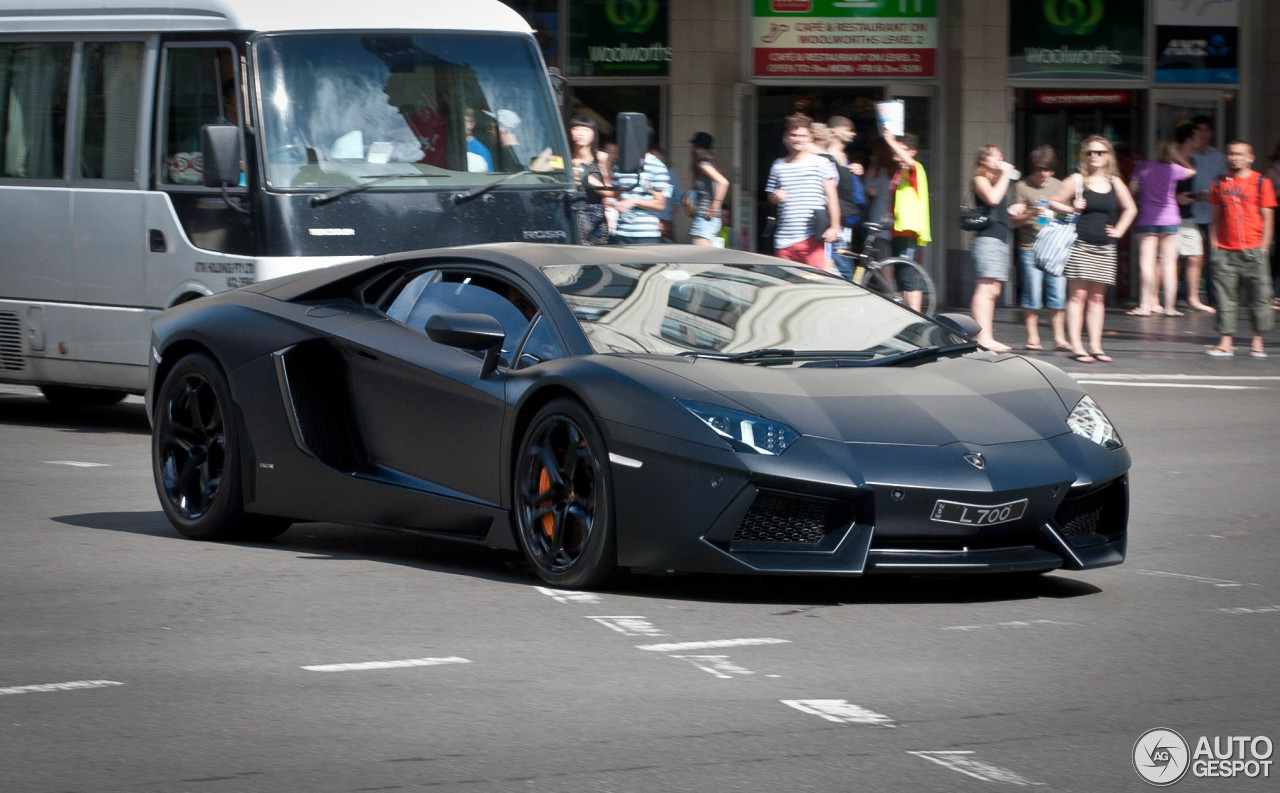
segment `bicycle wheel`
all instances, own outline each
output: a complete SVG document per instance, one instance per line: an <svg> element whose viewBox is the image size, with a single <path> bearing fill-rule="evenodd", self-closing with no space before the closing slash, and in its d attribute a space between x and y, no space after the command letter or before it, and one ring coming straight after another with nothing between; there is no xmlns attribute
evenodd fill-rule
<svg viewBox="0 0 1280 793"><path fill-rule="evenodd" d="M892 257L880 261L877 268L868 268L859 284L867 289L893 301L911 308L927 316L933 316L936 312L936 292L933 280L924 268L914 261L900 257Z"/></svg>

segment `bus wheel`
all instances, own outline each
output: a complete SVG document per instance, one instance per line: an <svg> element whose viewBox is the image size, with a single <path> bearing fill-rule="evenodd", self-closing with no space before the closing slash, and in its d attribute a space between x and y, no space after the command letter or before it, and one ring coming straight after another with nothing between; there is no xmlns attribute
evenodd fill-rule
<svg viewBox="0 0 1280 793"><path fill-rule="evenodd" d="M229 389L224 374L215 362L203 354L190 354L179 360L165 378L156 398L152 440L153 473L161 506L177 532L196 540L265 540L282 533L290 524L284 519L246 514L243 502L240 441Z"/></svg>
<svg viewBox="0 0 1280 793"><path fill-rule="evenodd" d="M115 390L51 385L41 387L42 395L52 404L59 407L70 408L104 406L116 404L125 398L127 392Z"/></svg>

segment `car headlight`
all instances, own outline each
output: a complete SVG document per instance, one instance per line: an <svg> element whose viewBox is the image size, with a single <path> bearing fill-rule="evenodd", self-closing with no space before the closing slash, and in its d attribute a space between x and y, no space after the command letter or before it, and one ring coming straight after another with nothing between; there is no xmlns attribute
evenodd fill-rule
<svg viewBox="0 0 1280 793"><path fill-rule="evenodd" d="M1115 428L1102 410L1092 398L1087 395L1082 397L1067 419L1067 424L1073 432L1109 450L1117 449L1123 446L1123 442Z"/></svg>
<svg viewBox="0 0 1280 793"><path fill-rule="evenodd" d="M799 434L786 425L751 414L706 403L676 399L677 403L694 415L719 436L726 440L734 451L770 455L780 455L800 438Z"/></svg>

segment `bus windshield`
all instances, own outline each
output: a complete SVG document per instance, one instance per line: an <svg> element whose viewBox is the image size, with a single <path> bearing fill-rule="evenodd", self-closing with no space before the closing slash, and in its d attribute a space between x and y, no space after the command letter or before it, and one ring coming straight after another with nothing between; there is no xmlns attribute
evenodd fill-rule
<svg viewBox="0 0 1280 793"><path fill-rule="evenodd" d="M516 37L498 47L493 36L431 34L353 33L324 35L284 35L264 37L256 44L262 123L261 136L267 184L274 189L331 188L365 185L396 188L480 186L500 180L513 184L568 183L566 145L532 40ZM534 173L512 178L522 170Z"/></svg>

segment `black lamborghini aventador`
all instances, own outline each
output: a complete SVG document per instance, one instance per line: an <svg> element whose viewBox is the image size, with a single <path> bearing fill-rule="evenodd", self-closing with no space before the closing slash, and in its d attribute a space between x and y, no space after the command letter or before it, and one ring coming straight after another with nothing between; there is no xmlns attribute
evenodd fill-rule
<svg viewBox="0 0 1280 793"><path fill-rule="evenodd" d="M374 258L253 285L176 307L155 319L149 393L154 476L162 508L180 533L199 539L267 539L302 520L402 529L522 551L538 576L557 587L597 587L619 569L762 574L1021 572L1094 568L1123 561L1127 538L1129 454L1104 412L1070 377L1046 362L984 351L968 337L977 327L965 316L928 318L826 273L764 256L706 247L597 248L512 243L425 251Z"/></svg>

